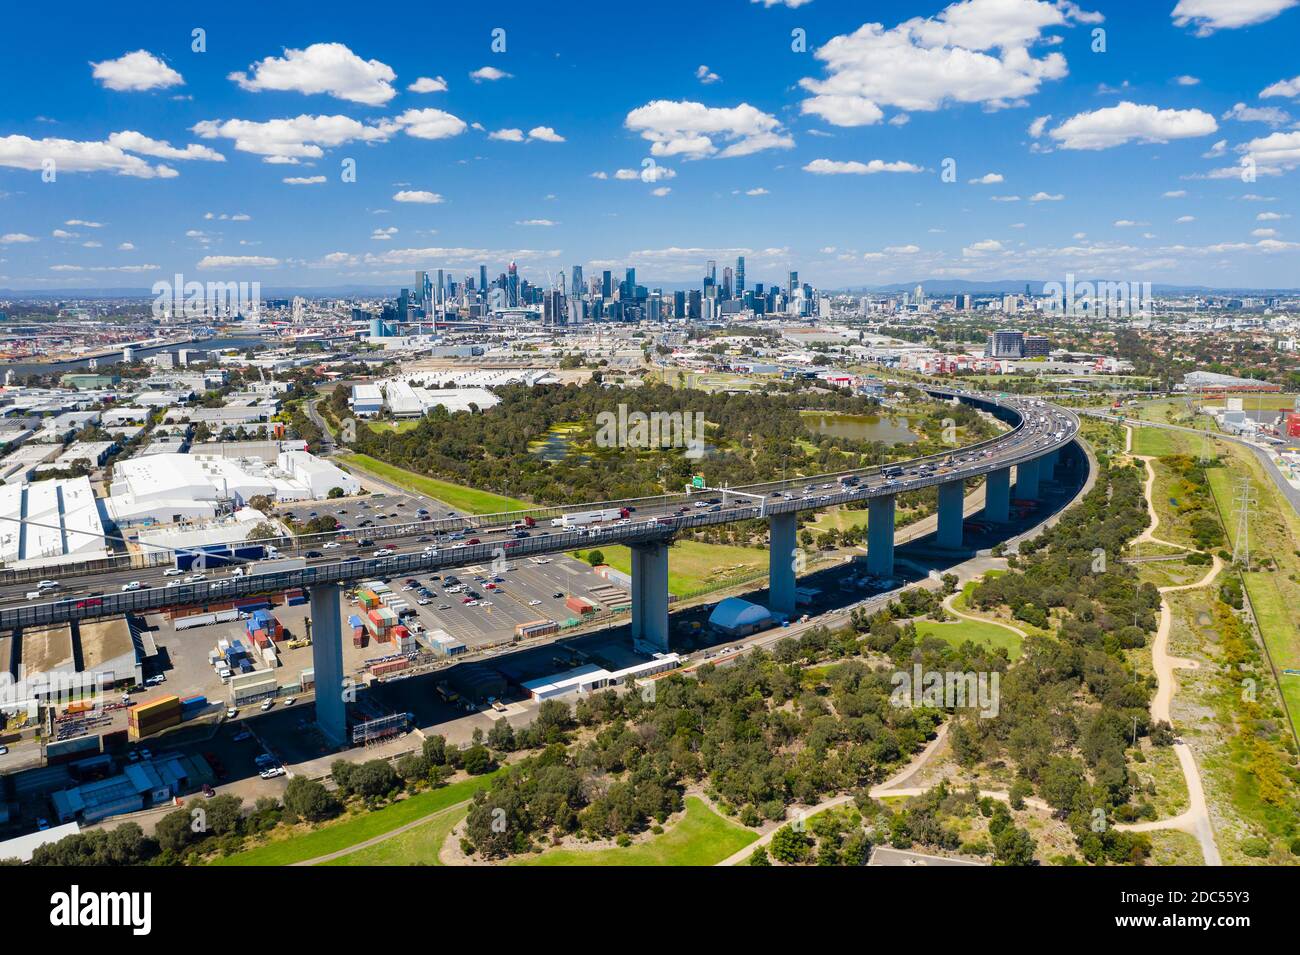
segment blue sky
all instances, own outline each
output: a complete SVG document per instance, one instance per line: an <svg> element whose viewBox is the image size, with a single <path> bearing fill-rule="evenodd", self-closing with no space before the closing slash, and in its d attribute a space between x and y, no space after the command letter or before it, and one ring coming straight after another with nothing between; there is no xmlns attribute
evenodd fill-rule
<svg viewBox="0 0 1300 955"><path fill-rule="evenodd" d="M1065 273L1214 286L1299 286L1300 236L1293 219L1300 163L1300 79L1294 53L1300 34L1300 0L1156 0L1083 4L1022 0L850 4L829 0L661 0L657 4L387 3L370 14L354 4L195 4L128 18L101 4L70 3L55 18L31 3L7 10L0 54L8 79L0 96L0 288L144 287L173 274L280 286L405 285L413 268L500 272L511 257L535 282L562 268L637 268L641 282L684 282L746 254L749 282L782 280L789 269L824 287L947 278L1063 280ZM206 50L193 51L193 29L202 28ZM493 30L504 30L504 52L493 51ZM355 161L355 181L342 181L345 160Z"/></svg>

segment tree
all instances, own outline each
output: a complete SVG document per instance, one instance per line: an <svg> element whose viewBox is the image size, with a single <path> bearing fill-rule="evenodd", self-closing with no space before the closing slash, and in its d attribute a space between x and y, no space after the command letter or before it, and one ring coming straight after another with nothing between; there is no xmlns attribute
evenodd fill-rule
<svg viewBox="0 0 1300 955"><path fill-rule="evenodd" d="M1014 826L1009 826L994 837L995 858L1004 865L1028 866L1032 864L1035 848L1034 840L1027 830Z"/></svg>
<svg viewBox="0 0 1300 955"><path fill-rule="evenodd" d="M594 567L606 562L602 551L597 549L586 552L585 559L588 564Z"/></svg>
<svg viewBox="0 0 1300 955"><path fill-rule="evenodd" d="M433 765L445 765L447 760L445 736L433 735L425 739L422 748L422 754Z"/></svg>
<svg viewBox="0 0 1300 955"><path fill-rule="evenodd" d="M279 538L281 534L274 524L268 521L261 521L256 524L248 534L246 539L249 541L256 541L271 540Z"/></svg>
<svg viewBox="0 0 1300 955"><path fill-rule="evenodd" d="M333 817L341 810L338 801L320 782L300 776L296 776L287 783L283 800L286 812L294 816L313 822L321 821Z"/></svg>
<svg viewBox="0 0 1300 955"><path fill-rule="evenodd" d="M163 851L179 855L183 852L192 835L190 810L181 808L167 814L160 819L155 827L154 837Z"/></svg>
<svg viewBox="0 0 1300 955"><path fill-rule="evenodd" d="M327 499L335 499L344 497L346 492L340 487L335 486L329 489L327 493Z"/></svg>
<svg viewBox="0 0 1300 955"><path fill-rule="evenodd" d="M242 800L233 795L223 794L207 800L203 807L206 817L207 830L214 835L221 835L238 832L242 822Z"/></svg>
<svg viewBox="0 0 1300 955"><path fill-rule="evenodd" d="M788 864L795 864L806 860L811 848L811 841L805 832L797 830L789 824L777 830L771 841L771 856L778 861Z"/></svg>
<svg viewBox="0 0 1300 955"><path fill-rule="evenodd" d="M494 764L491 753L486 747L480 744L472 746L462 754L462 764L465 771L471 775L480 775L488 772L493 768Z"/></svg>

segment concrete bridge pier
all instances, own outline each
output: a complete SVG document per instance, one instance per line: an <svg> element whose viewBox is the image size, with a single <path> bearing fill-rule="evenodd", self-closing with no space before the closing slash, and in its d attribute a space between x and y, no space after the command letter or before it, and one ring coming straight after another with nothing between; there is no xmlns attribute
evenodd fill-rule
<svg viewBox="0 0 1300 955"><path fill-rule="evenodd" d="M796 574L795 563L797 556L797 516L795 512L774 514L769 517L769 610L793 619L796 607Z"/></svg>
<svg viewBox="0 0 1300 955"><path fill-rule="evenodd" d="M668 591L668 541L662 540L631 544L631 627L633 644L662 652L669 651Z"/></svg>
<svg viewBox="0 0 1300 955"><path fill-rule="evenodd" d="M1039 477L1040 481L1054 481L1055 477L1055 469L1059 459L1059 448L1048 453L1039 459Z"/></svg>
<svg viewBox="0 0 1300 955"><path fill-rule="evenodd" d="M894 569L895 495L869 498L868 511L868 542L867 565L868 573L880 577L894 577Z"/></svg>
<svg viewBox="0 0 1300 955"><path fill-rule="evenodd" d="M1036 459L1032 461L1016 465L1017 474L1014 497L1019 500L1037 500L1039 496L1039 460Z"/></svg>
<svg viewBox="0 0 1300 955"><path fill-rule="evenodd" d="M1007 523L1010 518L1010 467L1005 467L988 473L986 477L984 519L992 523Z"/></svg>
<svg viewBox="0 0 1300 955"><path fill-rule="evenodd" d="M318 725L322 733L332 744L341 746L347 743L346 710L343 692L342 611L339 584L318 584L309 588L310 614L312 625L312 643L315 684L315 712Z"/></svg>
<svg viewBox="0 0 1300 955"><path fill-rule="evenodd" d="M961 549L963 542L963 525L964 481L960 479L938 485L937 530L936 541L939 547L947 549Z"/></svg>

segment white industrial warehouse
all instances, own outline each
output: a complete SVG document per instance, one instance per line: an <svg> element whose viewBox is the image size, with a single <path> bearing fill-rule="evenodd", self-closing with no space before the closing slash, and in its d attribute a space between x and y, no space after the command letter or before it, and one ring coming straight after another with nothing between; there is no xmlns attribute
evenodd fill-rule
<svg viewBox="0 0 1300 955"><path fill-rule="evenodd" d="M164 453L130 459L116 464L109 497L104 502L108 516L120 526L149 522L171 523L214 517L227 501L241 506L260 494L279 502L325 498L334 486L351 495L359 492L361 486L355 478L331 464L303 451L282 451L273 465L259 458L238 458L192 454Z"/></svg>

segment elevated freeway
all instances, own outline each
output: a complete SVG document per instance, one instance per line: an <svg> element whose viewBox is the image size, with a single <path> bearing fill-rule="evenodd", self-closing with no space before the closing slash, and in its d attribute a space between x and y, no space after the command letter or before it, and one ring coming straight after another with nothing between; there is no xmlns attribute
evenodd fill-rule
<svg viewBox="0 0 1300 955"><path fill-rule="evenodd" d="M964 482L982 477L986 480L983 520L994 525L1010 521L1012 500L1037 501L1040 481L1050 479L1062 449L1076 439L1080 421L1072 411L1036 399L927 387L932 397L971 404L1004 420L1011 428L993 439L924 458L833 474L632 500L596 502L575 507L546 507L493 515L442 517L350 531L401 553L315 558L301 568L180 582L163 576L164 567L96 568L92 580L104 590L48 601L16 603L23 582L0 580L0 632L122 614L143 614L180 606L203 606L301 587L310 594L318 722L327 737L341 742L346 732L342 693L323 692L342 683L341 587L361 581L428 572L618 544L629 546L632 554L632 635L635 644L648 651L668 650L668 546L678 532L741 520L767 520L770 528L769 592L772 612L787 617L795 613L798 514L865 500L869 511L867 570L877 577L894 577L894 512L897 495L934 487L938 495L936 545L955 550L962 548ZM335 533L278 541L285 554L321 553L342 535ZM617 509L627 515L582 527L552 527L552 522L580 512ZM119 581L142 581L141 589L113 592ZM517 528L527 517L537 523L530 531Z"/></svg>

